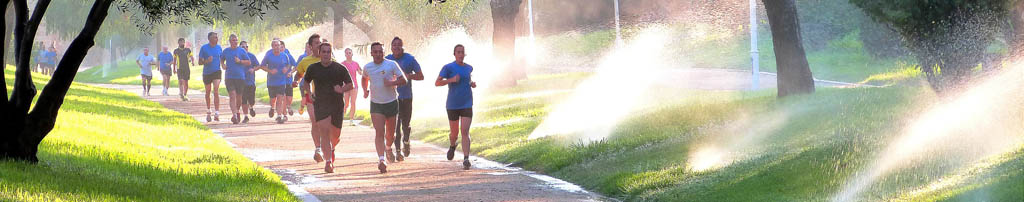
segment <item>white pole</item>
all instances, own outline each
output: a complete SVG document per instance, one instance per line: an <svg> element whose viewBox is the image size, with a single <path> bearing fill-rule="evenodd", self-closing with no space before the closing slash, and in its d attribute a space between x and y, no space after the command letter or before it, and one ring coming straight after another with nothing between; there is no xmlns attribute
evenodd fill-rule
<svg viewBox="0 0 1024 202"><path fill-rule="evenodd" d="M615 14L615 18L616 38L616 42L619 43L620 43L622 39L621 40L620 21L619 2L619 0L614 0Z"/></svg>
<svg viewBox="0 0 1024 202"><path fill-rule="evenodd" d="M529 21L530 41L533 42L535 36L534 33L534 18L532 6L532 0L528 0L528 16L529 14L528 21Z"/></svg>
<svg viewBox="0 0 1024 202"><path fill-rule="evenodd" d="M757 0L750 0L750 25L751 47L752 76L751 90L755 90L759 88L759 55L757 39Z"/></svg>

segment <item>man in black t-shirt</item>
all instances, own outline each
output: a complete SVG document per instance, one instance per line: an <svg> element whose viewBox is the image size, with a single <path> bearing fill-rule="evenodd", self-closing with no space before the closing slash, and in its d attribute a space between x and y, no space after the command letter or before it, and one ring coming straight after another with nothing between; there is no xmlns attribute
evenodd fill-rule
<svg viewBox="0 0 1024 202"><path fill-rule="evenodd" d="M190 66L194 65L194 60L191 49L185 46L185 38L178 38L178 48L174 50L173 54L175 62L172 64L177 68L178 72L179 88L179 94L182 101L188 101L187 95L188 87L188 82L190 78Z"/></svg>
<svg viewBox="0 0 1024 202"><path fill-rule="evenodd" d="M318 132L316 136L321 138L320 143L324 154L325 164L325 172L329 173L333 173L334 149L339 142L340 132L344 119L344 107L343 93L348 91L354 89L352 81L348 71L343 65L333 61L331 57L322 57L321 62L312 64L307 68L303 84L307 89L312 82L314 90L310 97L313 103L315 120ZM330 43L323 43L318 47L320 55L325 56L330 56L332 49ZM331 144L324 147L325 143Z"/></svg>

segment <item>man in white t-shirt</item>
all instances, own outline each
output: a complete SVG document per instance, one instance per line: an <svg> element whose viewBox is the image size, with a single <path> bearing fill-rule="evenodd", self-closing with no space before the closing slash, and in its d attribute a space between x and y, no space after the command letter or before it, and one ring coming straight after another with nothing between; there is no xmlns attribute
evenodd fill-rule
<svg viewBox="0 0 1024 202"><path fill-rule="evenodd" d="M364 65L362 85L364 92L364 97L370 97L371 105L370 111L371 115L371 119L376 132L375 143L377 153L379 157L378 168L382 174L387 172L387 162L394 162L395 157L391 147L394 141L394 137L396 124L396 119L398 112L398 94L396 88L407 83L403 73L396 62L384 59L384 54L382 44L378 42L371 44L371 55L374 61Z"/></svg>
<svg viewBox="0 0 1024 202"><path fill-rule="evenodd" d="M143 95L148 96L150 95L149 92L151 85L151 81L153 77L152 72L152 68L155 63L156 65L155 58L149 54L149 48L143 48L143 54L138 56L136 61L138 66L140 67L140 74L142 82L144 89Z"/></svg>

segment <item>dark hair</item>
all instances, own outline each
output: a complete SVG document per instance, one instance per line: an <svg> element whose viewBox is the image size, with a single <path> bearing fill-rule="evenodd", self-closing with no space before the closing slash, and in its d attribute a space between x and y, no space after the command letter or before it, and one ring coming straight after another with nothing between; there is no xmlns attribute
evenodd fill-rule
<svg viewBox="0 0 1024 202"><path fill-rule="evenodd" d="M179 38L178 41L181 42L185 41L185 38Z"/></svg>
<svg viewBox="0 0 1024 202"><path fill-rule="evenodd" d="M457 48L461 47L465 49L465 47L461 44L457 44L453 49L453 54L454 52Z"/></svg>
<svg viewBox="0 0 1024 202"><path fill-rule="evenodd" d="M379 42L375 42L371 44L370 48L373 48L375 46L379 46L383 47L383 44Z"/></svg>
<svg viewBox="0 0 1024 202"><path fill-rule="evenodd" d="M318 48L317 52L319 53L322 52L323 47L326 46L330 48L331 48L332 45L329 43L321 43L319 47Z"/></svg>
<svg viewBox="0 0 1024 202"><path fill-rule="evenodd" d="M230 34L229 36L229 40L231 38L237 38L235 39L240 38L235 34Z"/></svg>
<svg viewBox="0 0 1024 202"><path fill-rule="evenodd" d="M395 40L399 41L403 41L404 43L404 40L403 40L397 36L396 37L395 36L391 42L394 43L394 41L397 41Z"/></svg>
<svg viewBox="0 0 1024 202"><path fill-rule="evenodd" d="M307 43L306 45L309 46L313 44L315 42L319 40L313 40L315 39L319 39L320 37L320 35L318 34L314 34L312 35L308 38Z"/></svg>
<svg viewBox="0 0 1024 202"><path fill-rule="evenodd" d="M247 41L241 41L239 44L241 45L242 44L247 44Z"/></svg>
<svg viewBox="0 0 1024 202"><path fill-rule="evenodd" d="M208 38L213 37L211 36L218 34L215 32L209 32L208 34Z"/></svg>

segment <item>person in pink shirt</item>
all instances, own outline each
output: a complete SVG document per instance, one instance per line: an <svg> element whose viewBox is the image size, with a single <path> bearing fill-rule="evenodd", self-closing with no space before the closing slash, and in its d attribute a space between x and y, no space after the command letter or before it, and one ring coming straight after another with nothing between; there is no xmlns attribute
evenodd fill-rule
<svg viewBox="0 0 1024 202"><path fill-rule="evenodd" d="M352 80L357 82L356 75L361 75L362 70L360 65L356 62L352 60L353 55L351 47L344 50L345 54L346 60L342 62L342 65L346 67ZM356 109L356 100L358 97L358 84L353 84L356 86L352 89L345 93L344 98L344 102L348 105L349 109L347 110L351 125L355 125L354 118L355 113Z"/></svg>

